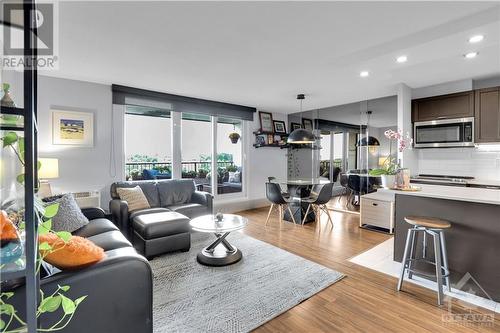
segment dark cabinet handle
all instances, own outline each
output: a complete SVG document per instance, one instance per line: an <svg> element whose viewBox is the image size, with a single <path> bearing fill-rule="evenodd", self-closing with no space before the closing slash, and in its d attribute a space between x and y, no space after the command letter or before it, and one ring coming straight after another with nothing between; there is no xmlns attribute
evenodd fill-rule
<svg viewBox="0 0 500 333"><path fill-rule="evenodd" d="M378 206L378 204L376 203L372 203L373 206Z"/></svg>

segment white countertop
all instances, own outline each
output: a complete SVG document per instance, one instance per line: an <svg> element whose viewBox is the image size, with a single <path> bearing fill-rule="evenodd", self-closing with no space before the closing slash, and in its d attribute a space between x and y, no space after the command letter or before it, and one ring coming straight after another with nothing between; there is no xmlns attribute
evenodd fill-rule
<svg viewBox="0 0 500 333"><path fill-rule="evenodd" d="M415 184L414 186L421 187L421 191L417 191L413 192L384 189L379 189L380 192L387 193L436 198L472 202L489 204L500 205L500 190L480 188L447 186L439 185Z"/></svg>

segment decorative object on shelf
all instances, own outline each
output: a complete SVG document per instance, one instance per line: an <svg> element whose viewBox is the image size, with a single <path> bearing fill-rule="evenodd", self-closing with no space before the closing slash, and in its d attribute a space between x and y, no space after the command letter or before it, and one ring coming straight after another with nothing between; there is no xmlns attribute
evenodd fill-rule
<svg viewBox="0 0 500 333"><path fill-rule="evenodd" d="M307 130L312 131L313 129L313 124L312 120L307 118L303 118L302 121L303 128Z"/></svg>
<svg viewBox="0 0 500 333"><path fill-rule="evenodd" d="M274 132L273 119L272 114L267 112L259 111L259 119L260 121L261 131L273 133Z"/></svg>
<svg viewBox="0 0 500 333"><path fill-rule="evenodd" d="M275 133L279 133L286 134L286 126L284 121L275 121L277 120L273 121L274 127L274 131Z"/></svg>
<svg viewBox="0 0 500 333"><path fill-rule="evenodd" d="M294 145L299 144L310 144L314 143L316 138L312 132L312 120L311 122L311 130L301 128L298 128L292 131L289 136L287 142ZM298 94L296 99L300 101L300 115L302 118L302 105L304 98L305 100L305 95L303 94Z"/></svg>
<svg viewBox="0 0 500 333"><path fill-rule="evenodd" d="M59 177L58 158L39 158L40 166L38 175L40 180L40 185L38 195L42 198L48 197L52 196L52 192L50 183L49 183L48 179L54 179Z"/></svg>
<svg viewBox="0 0 500 333"><path fill-rule="evenodd" d="M12 263L20 259L23 254L23 245L19 234L17 229L5 211L1 209L0 214L0 241L1 245L0 256L0 265L4 265Z"/></svg>
<svg viewBox="0 0 500 333"><path fill-rule="evenodd" d="M295 131L294 130L302 128L302 125L298 123L292 122L291 123L291 131Z"/></svg>
<svg viewBox="0 0 500 333"><path fill-rule="evenodd" d="M70 111L52 110L52 121L53 125L52 129L53 141L53 145L71 145L83 147L93 147L93 139L94 135L93 124L93 112L78 112Z"/></svg>
<svg viewBox="0 0 500 333"><path fill-rule="evenodd" d="M257 135L256 138L256 144L259 145L265 145L267 141L267 136L265 135Z"/></svg>
<svg viewBox="0 0 500 333"><path fill-rule="evenodd" d="M236 125L233 125L233 133L232 131L229 135L230 140L232 144L237 144L237 143L241 136L240 135L237 131L236 133Z"/></svg>
<svg viewBox="0 0 500 333"><path fill-rule="evenodd" d="M274 139L274 135L270 134L268 134L267 137L267 143L270 144L270 145L275 143Z"/></svg>
<svg viewBox="0 0 500 333"><path fill-rule="evenodd" d="M16 107L16 105L10 94L10 84L6 83L4 83L3 86L3 90L4 94L1 100L0 101L0 105L4 107Z"/></svg>

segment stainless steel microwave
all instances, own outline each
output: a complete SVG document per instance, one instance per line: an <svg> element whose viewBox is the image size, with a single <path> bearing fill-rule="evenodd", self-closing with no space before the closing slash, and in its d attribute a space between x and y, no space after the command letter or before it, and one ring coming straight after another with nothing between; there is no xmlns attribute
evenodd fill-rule
<svg viewBox="0 0 500 333"><path fill-rule="evenodd" d="M467 117L469 118L446 119L416 122L414 124L414 147L419 148L459 147L474 147L474 117Z"/></svg>

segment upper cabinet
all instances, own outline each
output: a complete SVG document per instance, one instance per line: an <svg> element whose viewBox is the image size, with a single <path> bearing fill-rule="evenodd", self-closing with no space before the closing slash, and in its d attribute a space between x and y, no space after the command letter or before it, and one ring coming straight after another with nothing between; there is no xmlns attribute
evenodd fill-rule
<svg viewBox="0 0 500 333"><path fill-rule="evenodd" d="M474 117L474 94L473 90L468 92L464 92L431 97L412 100L412 121L423 121L443 119L447 119L469 117Z"/></svg>
<svg viewBox="0 0 500 333"><path fill-rule="evenodd" d="M500 142L500 87L496 87L490 88L475 90L475 142L477 143Z"/></svg>

